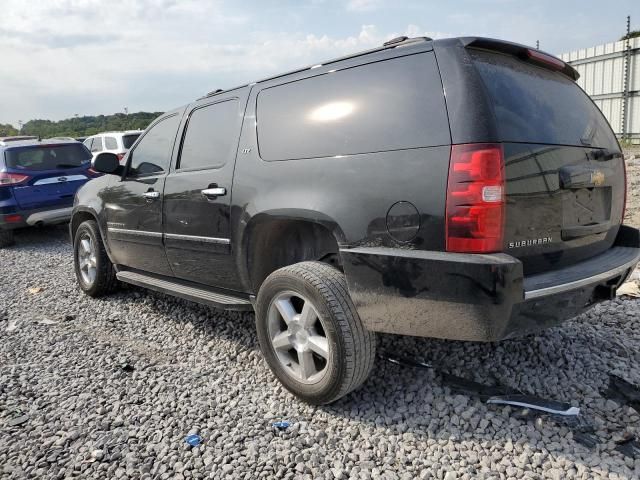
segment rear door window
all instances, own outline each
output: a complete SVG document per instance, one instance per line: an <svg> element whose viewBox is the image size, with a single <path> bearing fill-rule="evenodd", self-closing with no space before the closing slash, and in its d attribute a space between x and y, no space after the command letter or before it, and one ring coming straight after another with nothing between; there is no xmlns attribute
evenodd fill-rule
<svg viewBox="0 0 640 480"><path fill-rule="evenodd" d="M91 155L87 149L81 144L74 144L70 145L36 146L5 150L5 160L7 168L19 170L38 171L66 169L79 167L86 163L91 159Z"/></svg>
<svg viewBox="0 0 640 480"><path fill-rule="evenodd" d="M573 80L560 73L526 63L510 55L474 50L469 51L486 88L493 106L500 141L577 146L587 146L617 149L617 143L614 135L605 118L597 107Z"/></svg>
<svg viewBox="0 0 640 480"><path fill-rule="evenodd" d="M129 155L130 163L128 175L134 177L157 174L167 170L169 166L173 145L179 124L180 118L177 114L161 120L150 128L145 134L136 147Z"/></svg>
<svg viewBox="0 0 640 480"><path fill-rule="evenodd" d="M350 68L264 89L259 93L257 101L257 126L260 156L265 160L279 160L320 157L397 150L450 144L450 137L442 87L433 52L428 52Z"/></svg>
<svg viewBox="0 0 640 480"><path fill-rule="evenodd" d="M131 147L139 137L141 135L139 134L126 134L128 135L123 135L122 139L123 145L124 148L127 149L131 148Z"/></svg>
<svg viewBox="0 0 640 480"><path fill-rule="evenodd" d="M234 153L238 138L236 122L238 115L238 99L233 99L195 109L190 115L182 145L179 167L181 169L192 169L219 168L225 165Z"/></svg>
<svg viewBox="0 0 640 480"><path fill-rule="evenodd" d="M102 137L95 137L93 140L92 146L91 148L91 152L98 152L103 150L102 139Z"/></svg>
<svg viewBox="0 0 640 480"><path fill-rule="evenodd" d="M118 149L118 145L117 141L115 137L107 136L108 137L104 137L105 144L105 148L108 150L116 150Z"/></svg>

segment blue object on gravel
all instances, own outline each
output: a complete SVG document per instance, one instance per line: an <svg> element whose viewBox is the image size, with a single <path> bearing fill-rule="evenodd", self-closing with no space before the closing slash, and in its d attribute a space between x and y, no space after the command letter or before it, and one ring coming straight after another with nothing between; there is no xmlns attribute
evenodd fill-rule
<svg viewBox="0 0 640 480"><path fill-rule="evenodd" d="M199 446L202 442L202 438L199 435L195 434L191 434L193 435L189 435L185 438L185 442L190 445L190 446L195 447Z"/></svg>
<svg viewBox="0 0 640 480"><path fill-rule="evenodd" d="M290 427L290 422L286 421L278 421L273 423L273 427L278 429L279 430L285 430Z"/></svg>

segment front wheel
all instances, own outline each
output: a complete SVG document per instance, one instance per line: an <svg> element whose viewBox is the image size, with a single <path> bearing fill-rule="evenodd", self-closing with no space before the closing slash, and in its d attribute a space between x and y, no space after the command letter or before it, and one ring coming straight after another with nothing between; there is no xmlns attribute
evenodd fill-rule
<svg viewBox="0 0 640 480"><path fill-rule="evenodd" d="M319 262L303 262L276 270L266 279L260 289L256 305L256 320L258 337L261 349L270 368L282 384L292 393L311 404L326 404L335 401L358 387L365 381L373 367L375 352L375 335L365 329L356 311L348 292L344 275L335 268Z"/></svg>
<svg viewBox="0 0 640 480"><path fill-rule="evenodd" d="M74 237L74 264L77 281L80 287L84 292L93 297L98 297L115 291L119 285L114 267L108 257L96 222L92 220L88 220L79 225Z"/></svg>

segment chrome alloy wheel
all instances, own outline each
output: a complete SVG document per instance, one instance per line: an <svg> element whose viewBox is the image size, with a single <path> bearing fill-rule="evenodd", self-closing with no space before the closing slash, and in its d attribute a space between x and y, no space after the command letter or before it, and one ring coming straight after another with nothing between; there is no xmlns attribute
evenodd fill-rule
<svg viewBox="0 0 640 480"><path fill-rule="evenodd" d="M94 243L88 233L81 236L77 249L78 261L80 273L85 284L92 285L96 277L96 252Z"/></svg>
<svg viewBox="0 0 640 480"><path fill-rule="evenodd" d="M275 354L285 371L297 381L306 384L313 384L321 380L327 370L330 356L330 348L323 323L312 303L301 295L293 292L283 292L273 299L269 307L268 320L268 331Z"/></svg>

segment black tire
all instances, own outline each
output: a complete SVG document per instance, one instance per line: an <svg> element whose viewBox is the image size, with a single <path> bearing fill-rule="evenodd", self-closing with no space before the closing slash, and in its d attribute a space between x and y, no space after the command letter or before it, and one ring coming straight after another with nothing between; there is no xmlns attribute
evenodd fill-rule
<svg viewBox="0 0 640 480"><path fill-rule="evenodd" d="M116 277L116 272L106 252L97 224L94 220L87 220L80 224L74 235L74 266L76 277L78 284L83 291L90 296L95 297L99 297L113 292L119 288L119 282ZM81 247L81 239L88 237L90 238L95 250L95 279L91 282L86 282L80 270L79 251Z"/></svg>
<svg viewBox="0 0 640 480"><path fill-rule="evenodd" d="M303 262L277 270L268 276L260 288L256 304L256 321L258 338L262 352L270 368L282 384L296 396L311 404L328 404L340 398L359 387L368 377L373 367L375 356L375 334L364 327L349 295L344 275L338 270L326 264L318 262ZM302 383L289 373L278 358L269 333L269 313L272 302L285 292L292 292L310 300L322 322L323 333L330 349L323 376L317 383L311 384Z"/></svg>
<svg viewBox="0 0 640 480"><path fill-rule="evenodd" d="M14 234L13 230L0 230L0 248L2 248L10 246L14 244Z"/></svg>

